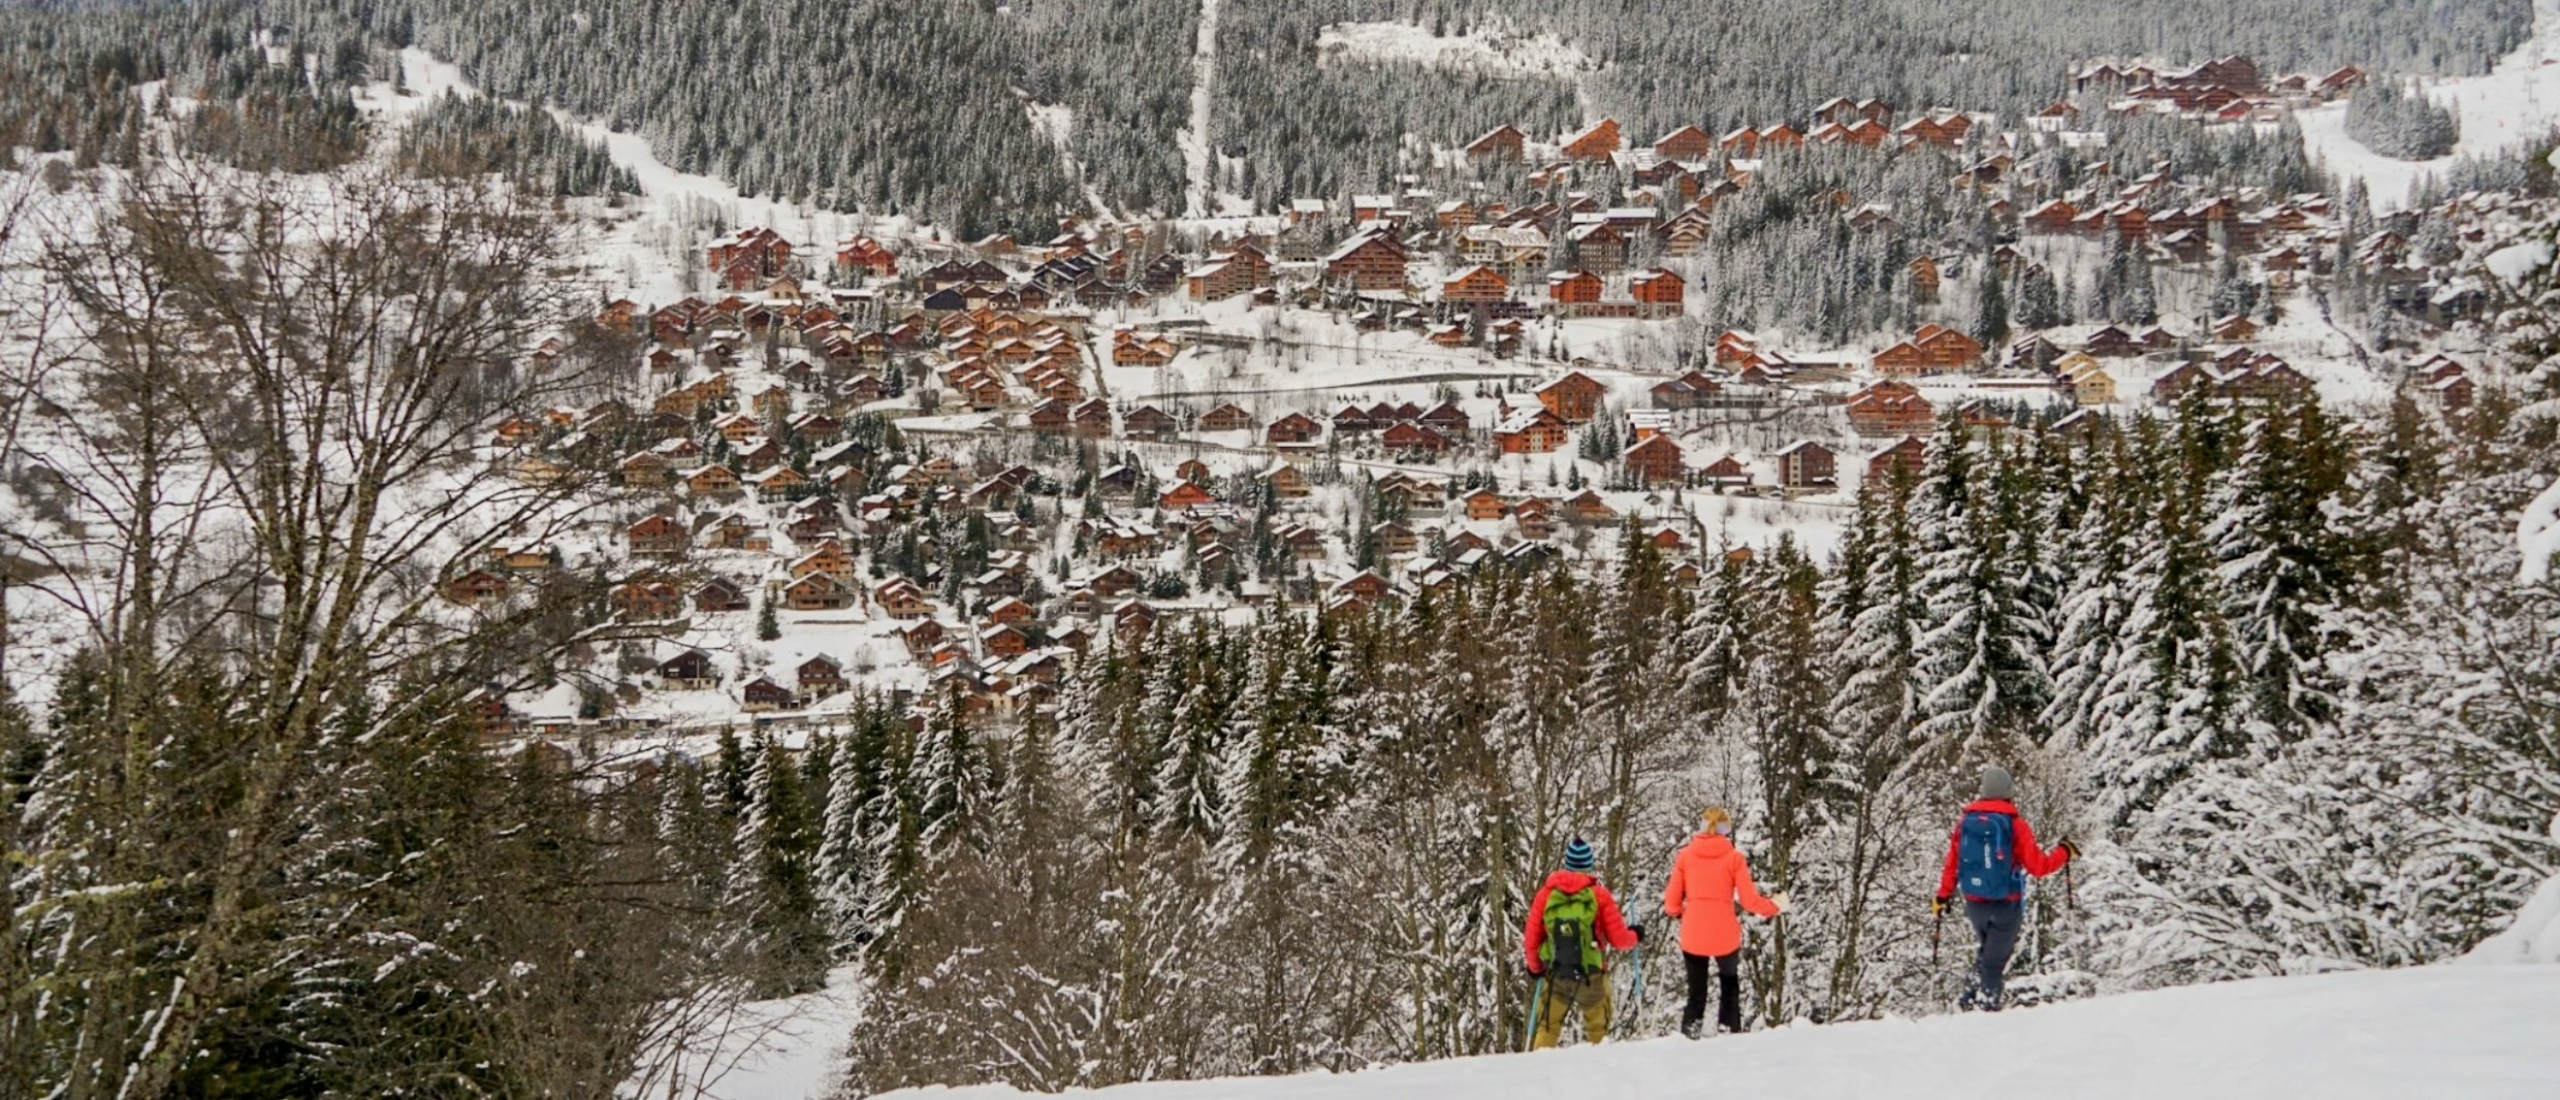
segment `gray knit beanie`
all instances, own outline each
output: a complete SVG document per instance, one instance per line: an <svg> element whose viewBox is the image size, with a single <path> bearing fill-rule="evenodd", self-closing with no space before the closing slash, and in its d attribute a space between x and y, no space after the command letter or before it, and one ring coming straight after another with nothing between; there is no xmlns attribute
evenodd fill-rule
<svg viewBox="0 0 2560 1100"><path fill-rule="evenodd" d="M1979 796L1986 799L2013 800L2015 796L2015 783L2010 773L2003 768L1994 765L1985 767L1981 773Z"/></svg>

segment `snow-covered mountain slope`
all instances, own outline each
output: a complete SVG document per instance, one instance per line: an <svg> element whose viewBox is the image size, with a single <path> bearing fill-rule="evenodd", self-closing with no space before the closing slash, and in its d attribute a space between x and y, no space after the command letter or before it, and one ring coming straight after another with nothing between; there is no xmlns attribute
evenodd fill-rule
<svg viewBox="0 0 2560 1100"><path fill-rule="evenodd" d="M1938 1100L1947 1096L2152 1100L2186 1097L2370 1100L2543 1100L2560 1095L2560 968L2537 966L2442 966L2226 983L2089 1000L2005 1013L1790 1028L1699 1043L1673 1039L1419 1064L1350 1075L1160 1083L1101 1090L1110 1100L1473 1100L1478 1097L1571 1096L1578 1100L1835 1097L1869 1100ZM1021 1095L999 1087L930 1092L934 1100L993 1100Z"/></svg>
<svg viewBox="0 0 2560 1100"><path fill-rule="evenodd" d="M2362 179L2376 211L2390 211L2407 205L2411 187L2425 176L2443 171L2461 158L2484 155L2544 136L2560 119L2560 0L2535 0L2533 34L2485 75L2432 82L2424 88L2429 97L2456 110L2461 133L2452 153L2432 160L2406 161L2375 153L2344 132L2344 103L2300 112L2297 116L2309 154L2339 176Z"/></svg>

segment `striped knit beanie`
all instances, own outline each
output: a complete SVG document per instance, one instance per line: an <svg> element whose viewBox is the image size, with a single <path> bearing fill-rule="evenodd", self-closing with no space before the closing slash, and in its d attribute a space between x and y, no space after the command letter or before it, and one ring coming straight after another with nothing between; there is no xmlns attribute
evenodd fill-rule
<svg viewBox="0 0 2560 1100"><path fill-rule="evenodd" d="M1563 863L1565 869L1578 872L1592 872L1596 866L1596 854L1583 838L1577 837L1570 841L1565 851Z"/></svg>

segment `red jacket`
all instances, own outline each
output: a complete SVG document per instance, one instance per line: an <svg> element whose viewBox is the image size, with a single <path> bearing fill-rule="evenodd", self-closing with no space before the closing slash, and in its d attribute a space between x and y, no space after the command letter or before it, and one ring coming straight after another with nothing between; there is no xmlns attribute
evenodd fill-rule
<svg viewBox="0 0 2560 1100"><path fill-rule="evenodd" d="M2069 853L2060 847L2049 851L2039 848L2031 828L2011 801L1998 799L1980 799L1964 807L1963 815L1981 811L2009 815L2013 824L2013 852L2019 867L2034 877L2044 877L2060 869L2069 861ZM1951 833L1937 896L1941 900L1951 899L1956 891L1962 816ZM2006 899L1979 899L1988 901L2017 900L2020 895L2012 892Z"/></svg>
<svg viewBox="0 0 2560 1100"><path fill-rule="evenodd" d="M1544 911L1550 891L1577 892L1588 887L1595 890L1597 914L1593 934L1604 948L1630 950L1636 946L1636 938L1625 924L1618 906L1609 890L1588 873L1558 869L1548 877L1533 897L1524 931L1524 947L1528 968L1534 973L1541 971L1539 952L1544 940Z"/></svg>

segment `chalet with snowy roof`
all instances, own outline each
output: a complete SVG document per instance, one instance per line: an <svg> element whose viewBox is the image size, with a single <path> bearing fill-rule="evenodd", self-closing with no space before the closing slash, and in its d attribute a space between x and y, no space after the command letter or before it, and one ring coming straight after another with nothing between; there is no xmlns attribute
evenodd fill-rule
<svg viewBox="0 0 2560 1100"><path fill-rule="evenodd" d="M509 590L509 583L501 573L485 569L473 569L440 585L440 592L447 601L465 607L471 607L504 598Z"/></svg>
<svg viewBox="0 0 2560 1100"><path fill-rule="evenodd" d="M1415 456L1435 456L1449 450L1453 443L1436 430L1414 422L1399 422L1386 429L1380 437L1381 448L1391 453Z"/></svg>
<svg viewBox="0 0 2560 1100"><path fill-rule="evenodd" d="M1933 430L1935 411L1930 402L1908 383L1888 378L1870 385L1851 396L1845 407L1852 429L1862 436L1879 437L1928 433Z"/></svg>
<svg viewBox="0 0 2560 1100"><path fill-rule="evenodd" d="M1532 279L1547 266L1551 252L1550 241L1544 231L1534 225L1476 225L1460 230L1458 246L1459 257L1468 262L1492 267L1502 272L1507 280Z"/></svg>
<svg viewBox="0 0 2560 1100"><path fill-rule="evenodd" d="M1624 146L1619 124L1613 119L1603 119L1581 131L1567 136L1561 143L1561 153L1569 160L1591 163L1606 163Z"/></svg>
<svg viewBox="0 0 2560 1100"><path fill-rule="evenodd" d="M1507 410L1493 433L1493 441L1501 454L1536 454L1551 453L1562 448L1569 435L1569 425L1549 407L1543 404Z"/></svg>
<svg viewBox="0 0 2560 1100"><path fill-rule="evenodd" d="M1321 423L1303 413L1292 412L1273 421L1266 430L1266 442L1275 447L1310 447L1321 442L1324 428Z"/></svg>
<svg viewBox="0 0 2560 1100"><path fill-rule="evenodd" d="M661 580L643 578L616 585L608 592L608 602L618 617L627 622L647 622L673 619L683 614L684 596L674 585Z"/></svg>
<svg viewBox="0 0 2560 1100"><path fill-rule="evenodd" d="M740 229L712 243L706 251L706 266L730 290L744 290L759 287L782 274L791 257L793 245L774 230L763 226Z"/></svg>
<svg viewBox="0 0 2560 1100"><path fill-rule="evenodd" d="M1616 221L1603 219L1572 225L1565 234L1572 257L1572 262L1587 270L1605 275L1618 273L1625 268L1629 249L1629 232Z"/></svg>
<svg viewBox="0 0 2560 1100"><path fill-rule="evenodd" d="M1217 503L1217 497L1207 489L1196 483L1187 480L1179 481L1159 495L1158 507L1164 510L1177 512L1199 506Z"/></svg>
<svg viewBox="0 0 2560 1100"><path fill-rule="evenodd" d="M1723 392L1723 385L1700 371L1691 370L1678 377L1657 384L1648 391L1656 408L1674 410L1711 407L1719 401Z"/></svg>
<svg viewBox="0 0 2560 1100"><path fill-rule="evenodd" d="M1685 296L1685 280L1670 270L1658 268L1633 274L1628 279L1629 295L1637 304L1641 313L1646 316L1672 316L1682 312Z"/></svg>
<svg viewBox="0 0 2560 1100"><path fill-rule="evenodd" d="M1535 392L1542 405L1568 424L1586 423L1595 417L1608 391L1606 386L1579 370L1575 370L1538 388Z"/></svg>
<svg viewBox="0 0 2560 1100"><path fill-rule="evenodd" d="M889 249L875 238L853 233L842 238L836 243L834 259L835 265L840 272L861 274L874 278L893 278L897 273L897 258Z"/></svg>
<svg viewBox="0 0 2560 1100"><path fill-rule="evenodd" d="M1748 465L1735 455L1727 453L1699 470L1698 478L1702 483L1719 488L1751 486L1755 480L1755 476Z"/></svg>
<svg viewBox="0 0 2560 1100"><path fill-rule="evenodd" d="M735 471L724 465L712 464L679 473L688 491L693 496L707 498L726 498L742 495L741 483Z"/></svg>
<svg viewBox="0 0 2560 1100"><path fill-rule="evenodd" d="M1080 403L1069 412L1069 419L1072 433L1087 438L1101 438L1109 436L1112 430L1112 414L1109 403L1097 398Z"/></svg>
<svg viewBox="0 0 2560 1100"><path fill-rule="evenodd" d="M1716 152L1716 141L1704 131L1693 125L1683 125L1663 135L1652 146L1654 152L1664 160L1692 162L1707 160Z"/></svg>
<svg viewBox="0 0 2560 1100"><path fill-rule="evenodd" d="M2117 398L2117 381L2095 358L2075 354L2058 362L2055 367L2055 377L2060 385L2067 387L2077 405L2083 408L2112 404Z"/></svg>
<svg viewBox="0 0 2560 1100"><path fill-rule="evenodd" d="M1475 431L1475 417L1469 417L1466 409L1459 409L1456 402L1441 402L1413 417L1413 422L1452 440L1463 440Z"/></svg>
<svg viewBox="0 0 2560 1100"><path fill-rule="evenodd" d="M1353 236L1322 259L1324 279L1330 285L1364 291L1402 291L1406 286L1407 253L1403 244L1391 231L1368 231Z"/></svg>
<svg viewBox="0 0 2560 1100"><path fill-rule="evenodd" d="M1253 431L1257 426L1254 416L1238 406L1229 402L1202 414L1197 421L1198 429L1202 431Z"/></svg>
<svg viewBox="0 0 2560 1100"><path fill-rule="evenodd" d="M1286 500L1303 499L1311 494L1313 487L1304 473L1296 467L1285 462L1276 462L1259 476L1274 498Z"/></svg>
<svg viewBox="0 0 2560 1100"><path fill-rule="evenodd" d="M680 557L691 547L691 533L670 515L652 514L629 525L625 531L630 553L635 557L652 558Z"/></svg>
<svg viewBox="0 0 2560 1100"><path fill-rule="evenodd" d="M1865 483L1871 485L1888 485L1897 477L1917 480L1924 468L1928 444L1919 436L1906 436L1902 440L1870 457L1866 468Z"/></svg>
<svg viewBox="0 0 2560 1100"><path fill-rule="evenodd" d="M711 614L742 612L752 609L752 603L743 587L725 578L714 577L693 588L689 597L697 613Z"/></svg>
<svg viewBox="0 0 2560 1100"><path fill-rule="evenodd" d="M1444 302L1460 305L1469 305L1506 301L1510 296L1509 283L1505 276L1490 266L1478 264L1461 270L1442 282L1441 297Z"/></svg>
<svg viewBox="0 0 2560 1100"><path fill-rule="evenodd" d="M1180 345L1171 339L1160 334L1139 334L1124 327L1114 331L1112 352L1114 365L1133 367L1153 367L1167 365L1180 353Z"/></svg>
<svg viewBox="0 0 2560 1100"><path fill-rule="evenodd" d="M1684 480L1683 453L1678 443L1666 434L1654 434L1638 440L1621 454L1620 460L1628 476L1643 485L1679 484Z"/></svg>
<svg viewBox="0 0 2560 1100"><path fill-rule="evenodd" d="M2144 350L2131 333L2112 325L2105 325L2091 332L2082 341L2082 353L2092 356L2104 358L2139 356Z"/></svg>
<svg viewBox="0 0 2560 1100"><path fill-rule="evenodd" d="M708 690L716 687L719 680L719 671L708 655L697 649L687 649L658 664L653 670L661 686L670 690Z"/></svg>
<svg viewBox="0 0 2560 1100"><path fill-rule="evenodd" d="M1122 419L1123 428L1130 436L1160 441L1169 440L1178 433L1179 423L1174 416L1152 405L1141 405L1123 414Z"/></svg>
<svg viewBox="0 0 2560 1100"><path fill-rule="evenodd" d="M617 467L617 476L625 487L640 489L655 489L668 487L674 481L673 466L667 457L650 452L639 452L625 458Z"/></svg>
<svg viewBox="0 0 2560 1100"><path fill-rule="evenodd" d="M1524 159L1526 135L1515 126L1503 124L1469 142L1463 149L1467 158L1476 161L1502 161L1515 163Z"/></svg>
<svg viewBox="0 0 2560 1100"><path fill-rule="evenodd" d="M1598 275L1586 270L1570 270L1550 273L1547 277L1547 290L1550 301L1566 307L1599 303L1602 297L1605 285Z"/></svg>
<svg viewBox="0 0 2560 1100"><path fill-rule="evenodd" d="M1250 244L1241 244L1231 249L1211 254L1208 260L1185 275L1189 297L1196 301L1217 301L1258 290L1271 284L1271 261L1263 251Z"/></svg>

